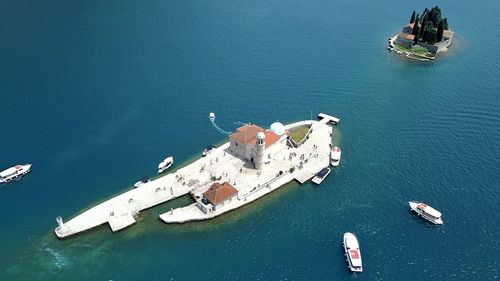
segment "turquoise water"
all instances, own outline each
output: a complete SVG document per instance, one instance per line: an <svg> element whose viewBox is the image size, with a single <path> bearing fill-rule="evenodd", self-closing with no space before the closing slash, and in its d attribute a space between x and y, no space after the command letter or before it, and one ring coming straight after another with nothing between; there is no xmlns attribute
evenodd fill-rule
<svg viewBox="0 0 500 281"><path fill-rule="evenodd" d="M275 1L203 1L46 1L18 0L1 2L0 17L0 72L1 168L28 161L34 164L32 173L20 181L0 187L0 280L283 280L490 280L498 278L499 218L500 116L498 34L495 22L500 2L491 0L474 3L438 2L457 35L453 48L434 62L425 64L406 61L385 51L387 38L396 33L413 11L437 4L431 1ZM342 163L321 186L291 184L249 206L210 221L168 226L159 221L158 214L191 201L184 197L141 213L138 224L113 235L107 226L63 241L54 238L55 216L69 218L92 205L121 192L146 175L154 175L157 162L172 153L179 164L194 159L206 145L223 141L225 136L213 128L206 115L216 111L218 124L227 131L236 128L235 122L253 122L266 126L278 119L286 123L310 118L310 113L327 112L343 119L334 132L334 142L343 148ZM342 233L355 232L360 240L365 270L361 275L348 273L341 246ZM443 212L444 226L434 226L408 212L407 200L424 200Z"/></svg>

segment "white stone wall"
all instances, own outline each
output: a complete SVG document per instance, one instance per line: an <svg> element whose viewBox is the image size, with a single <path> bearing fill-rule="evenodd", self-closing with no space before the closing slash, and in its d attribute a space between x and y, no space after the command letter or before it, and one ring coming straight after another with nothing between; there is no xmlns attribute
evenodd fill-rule
<svg viewBox="0 0 500 281"><path fill-rule="evenodd" d="M242 157L248 161L254 160L254 163L257 162L257 155L256 144L247 144L243 143L230 139L230 145L229 150L240 157ZM264 163L275 157L275 155L284 149L288 148L286 141L288 136L283 135L279 140L264 150ZM238 143L238 145L235 144Z"/></svg>
<svg viewBox="0 0 500 281"><path fill-rule="evenodd" d="M240 157L250 160L253 155L254 146L255 145L242 143L232 139L230 139L230 145L229 150Z"/></svg>
<svg viewBox="0 0 500 281"><path fill-rule="evenodd" d="M215 205L213 209L214 209L215 212L219 206L220 207L224 206L225 203L228 203L232 201L232 199L238 195L238 193L235 193L234 195L230 197L216 205Z"/></svg>

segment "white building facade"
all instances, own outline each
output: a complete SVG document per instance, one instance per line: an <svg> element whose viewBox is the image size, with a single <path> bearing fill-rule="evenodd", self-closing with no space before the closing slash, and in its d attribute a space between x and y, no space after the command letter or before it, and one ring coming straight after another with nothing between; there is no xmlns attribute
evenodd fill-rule
<svg viewBox="0 0 500 281"><path fill-rule="evenodd" d="M243 158L248 161L254 163L255 169L262 170L269 161L278 153L284 149L287 149L287 142L288 136L283 124L276 122L271 125L269 130L265 130L257 125L251 124L247 124L237 129L236 132L230 135L230 145L229 150L238 156Z"/></svg>

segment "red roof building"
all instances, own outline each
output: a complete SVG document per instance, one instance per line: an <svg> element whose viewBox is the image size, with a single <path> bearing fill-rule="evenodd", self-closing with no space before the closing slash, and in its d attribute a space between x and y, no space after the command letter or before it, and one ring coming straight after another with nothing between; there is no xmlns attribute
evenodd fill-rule
<svg viewBox="0 0 500 281"><path fill-rule="evenodd" d="M271 131L267 131L260 127L256 125L252 124L247 124L238 128L236 132L230 135L230 139L236 140L241 143L252 144L256 144L256 135L260 132L264 132L265 136L265 144L266 148L273 144L281 138L275 133Z"/></svg>
<svg viewBox="0 0 500 281"><path fill-rule="evenodd" d="M219 205L237 195L239 191L226 181L222 184L218 183L214 183L207 191L203 193L203 195L211 204L215 206Z"/></svg>

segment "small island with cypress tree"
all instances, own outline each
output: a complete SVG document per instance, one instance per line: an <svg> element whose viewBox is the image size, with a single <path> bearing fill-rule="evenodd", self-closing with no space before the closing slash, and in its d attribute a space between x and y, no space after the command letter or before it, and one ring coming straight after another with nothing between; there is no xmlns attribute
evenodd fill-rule
<svg viewBox="0 0 500 281"><path fill-rule="evenodd" d="M441 9L437 6L430 9L426 8L421 15L417 14L413 11L408 25L405 25L397 35L389 39L388 51L394 51L399 54L403 54L408 58L420 60L433 60L439 52L446 51L452 42L454 33L449 28L447 18L442 18L441 13Z"/></svg>

